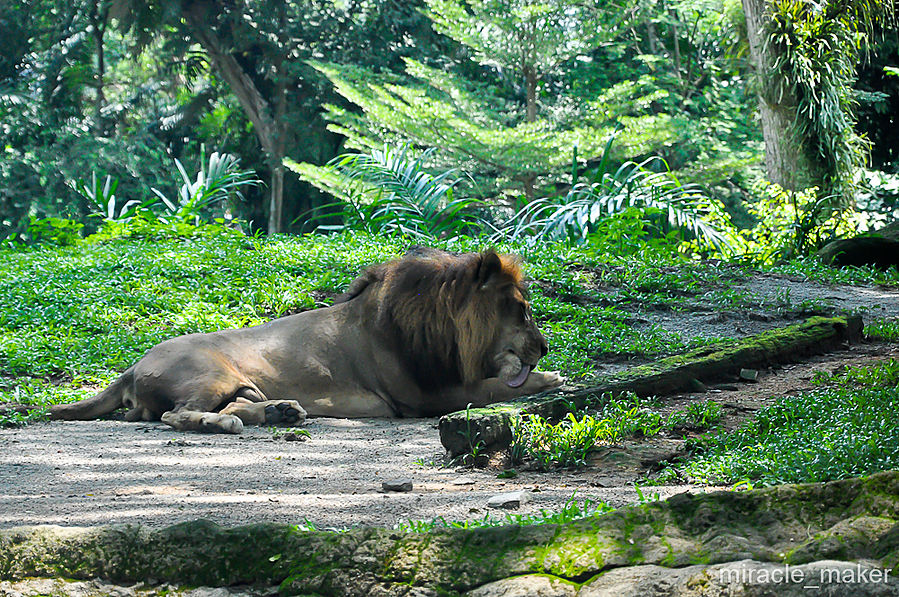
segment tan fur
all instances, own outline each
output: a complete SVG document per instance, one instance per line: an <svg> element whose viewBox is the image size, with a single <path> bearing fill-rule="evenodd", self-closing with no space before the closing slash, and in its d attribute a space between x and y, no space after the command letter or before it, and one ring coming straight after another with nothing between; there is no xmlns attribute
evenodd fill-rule
<svg viewBox="0 0 899 597"><path fill-rule="evenodd" d="M256 327L177 337L157 345L113 384L92 399L52 408L52 419L90 419L123 406L129 407L128 420L163 420L177 429L237 433L247 424L300 424L308 415L351 417L380 416L433 416L464 408L469 403L480 405L546 390L562 383L558 375L531 370L546 351L546 343L531 318L520 267L516 258L490 252L456 255L432 249L416 248L403 259L367 268L333 306L278 319Z"/></svg>

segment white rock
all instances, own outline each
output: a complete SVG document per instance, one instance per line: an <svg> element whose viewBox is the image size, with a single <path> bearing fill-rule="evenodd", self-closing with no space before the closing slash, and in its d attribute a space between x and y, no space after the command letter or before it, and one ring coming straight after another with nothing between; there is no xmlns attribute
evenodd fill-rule
<svg viewBox="0 0 899 597"><path fill-rule="evenodd" d="M487 505L491 508L515 509L528 502L529 500L529 491L516 491L495 495L489 499Z"/></svg>

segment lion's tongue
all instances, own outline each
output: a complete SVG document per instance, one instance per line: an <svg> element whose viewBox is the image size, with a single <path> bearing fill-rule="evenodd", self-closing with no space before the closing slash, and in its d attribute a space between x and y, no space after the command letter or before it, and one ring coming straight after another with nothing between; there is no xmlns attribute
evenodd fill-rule
<svg viewBox="0 0 899 597"><path fill-rule="evenodd" d="M522 365L520 372L512 379L506 382L508 386L515 388L520 387L525 381L530 373L531 367L530 365Z"/></svg>

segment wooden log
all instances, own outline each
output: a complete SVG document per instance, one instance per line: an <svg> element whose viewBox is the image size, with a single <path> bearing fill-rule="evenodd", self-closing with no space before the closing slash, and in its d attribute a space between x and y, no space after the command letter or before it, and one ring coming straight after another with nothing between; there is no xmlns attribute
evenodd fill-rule
<svg viewBox="0 0 899 597"><path fill-rule="evenodd" d="M736 374L743 368L756 368L775 363L789 362L806 355L823 352L843 343L860 338L862 330L862 318L854 317L812 317L803 322L765 332L738 340L705 347L635 367L600 380L598 384L578 389L552 392L524 398L511 402L447 414L439 420L440 441L452 457L471 452L473 448L491 450L504 448L511 443L511 420L522 414L536 414L548 419L559 419L567 413L598 403L604 396L617 396L630 392L640 396L661 395L690 390L699 382L708 383Z"/></svg>

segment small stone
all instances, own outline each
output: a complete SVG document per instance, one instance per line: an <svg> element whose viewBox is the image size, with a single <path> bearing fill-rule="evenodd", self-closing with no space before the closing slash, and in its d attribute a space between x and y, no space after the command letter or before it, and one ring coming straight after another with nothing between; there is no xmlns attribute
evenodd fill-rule
<svg viewBox="0 0 899 597"><path fill-rule="evenodd" d="M758 377L758 370L742 368L740 371L739 378L745 381L757 381Z"/></svg>
<svg viewBox="0 0 899 597"><path fill-rule="evenodd" d="M489 499L487 505L489 508L510 509L516 509L529 501L528 491L516 491L495 495Z"/></svg>
<svg viewBox="0 0 899 597"><path fill-rule="evenodd" d="M386 492L407 492L412 491L413 487L412 481L407 479L402 479L382 482L382 490Z"/></svg>
<svg viewBox="0 0 899 597"><path fill-rule="evenodd" d="M309 438L306 435L293 432L287 432L280 436L283 441L305 441Z"/></svg>

